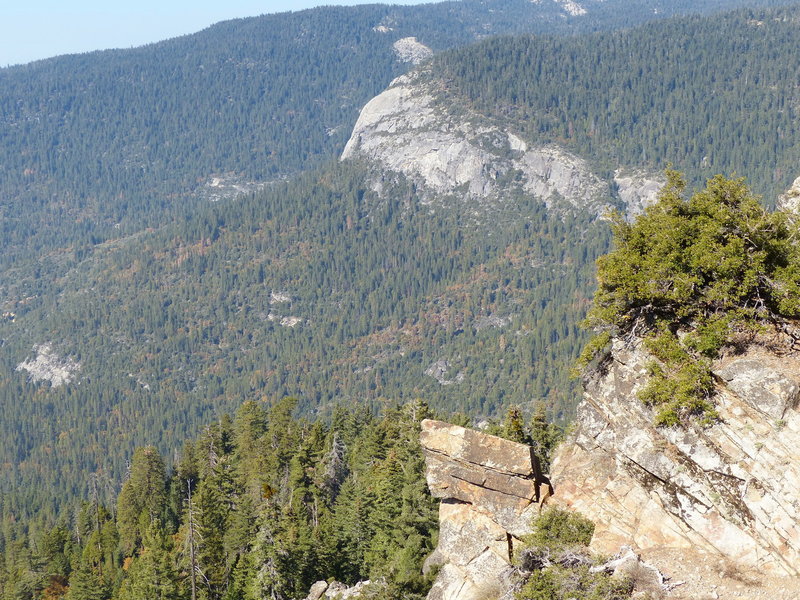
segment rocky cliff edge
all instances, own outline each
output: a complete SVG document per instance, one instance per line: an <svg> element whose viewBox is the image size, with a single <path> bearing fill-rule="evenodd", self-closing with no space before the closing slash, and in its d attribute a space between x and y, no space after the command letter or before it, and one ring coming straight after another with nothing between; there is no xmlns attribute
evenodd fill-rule
<svg viewBox="0 0 800 600"><path fill-rule="evenodd" d="M530 520L538 506L537 502L552 491L539 469L538 461L529 446L461 427L433 420L423 420L420 438L426 460L426 475L429 488L434 497L441 498L439 539L437 548L426 562L426 570L439 565L438 575L427 600L481 600L498 597L509 590L513 571L512 564L514 553L520 546L520 536L530 532Z"/></svg>
<svg viewBox="0 0 800 600"><path fill-rule="evenodd" d="M647 364L651 359L638 338L614 341L609 355L586 380L584 401L579 405L575 436L560 448L553 463L552 478L556 491L554 500L582 513L597 524L592 545L598 551L614 552L624 543L642 551L672 549L684 552L686 571L696 566L690 557L717 558L724 564L755 574L797 577L800 572L800 454L800 353L793 349L793 338L777 334L728 353L713 364L719 422L709 427L654 428L652 412L635 395L647 378Z"/></svg>

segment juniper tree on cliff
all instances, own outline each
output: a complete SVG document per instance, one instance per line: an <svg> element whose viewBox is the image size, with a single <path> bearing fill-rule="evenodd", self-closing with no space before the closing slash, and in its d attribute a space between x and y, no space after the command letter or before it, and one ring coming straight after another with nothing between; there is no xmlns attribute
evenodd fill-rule
<svg viewBox="0 0 800 600"><path fill-rule="evenodd" d="M736 333L754 332L769 324L800 316L800 256L797 227L782 212L768 213L741 179L729 179L719 175L709 180L705 188L685 199L685 182L678 172L667 170L667 182L656 203L631 225L618 216L613 217L614 249L598 260L598 288L585 324L599 333L586 347L580 361L585 365L607 345L613 335L641 334L655 359L650 366L651 378L639 396L646 404L656 407L656 424L671 426L695 415L708 424L716 418L713 404L710 362Z"/></svg>

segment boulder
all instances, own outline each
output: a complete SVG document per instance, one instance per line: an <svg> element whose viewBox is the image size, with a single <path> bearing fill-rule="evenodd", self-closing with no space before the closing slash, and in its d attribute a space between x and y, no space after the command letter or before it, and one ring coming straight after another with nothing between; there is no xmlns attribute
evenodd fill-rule
<svg viewBox="0 0 800 600"><path fill-rule="evenodd" d="M311 587L307 596L305 600L319 600L329 587L329 583L323 580L314 583Z"/></svg>
<svg viewBox="0 0 800 600"><path fill-rule="evenodd" d="M313 584L309 590L309 593L304 600L345 600L358 598L369 592L371 597L375 597L376 590L380 595L386 585L385 580L381 579L376 581L367 580L358 582L352 586L336 581L329 583L325 581L318 581Z"/></svg>

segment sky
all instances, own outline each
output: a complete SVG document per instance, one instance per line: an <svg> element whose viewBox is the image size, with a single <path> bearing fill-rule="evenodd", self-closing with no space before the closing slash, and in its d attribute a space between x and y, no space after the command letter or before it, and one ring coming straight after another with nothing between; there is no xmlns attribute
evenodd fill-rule
<svg viewBox="0 0 800 600"><path fill-rule="evenodd" d="M418 4L426 0L150 0L2 0L0 11L0 67L28 62L57 55L112 48L128 48L198 31L214 23L229 19L304 9L319 5L349 5L382 2L396 4Z"/></svg>

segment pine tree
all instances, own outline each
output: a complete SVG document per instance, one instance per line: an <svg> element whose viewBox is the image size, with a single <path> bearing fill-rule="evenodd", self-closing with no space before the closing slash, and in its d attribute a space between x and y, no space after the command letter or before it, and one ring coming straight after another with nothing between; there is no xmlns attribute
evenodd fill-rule
<svg viewBox="0 0 800 600"><path fill-rule="evenodd" d="M216 600L221 597L227 580L229 563L224 540L231 511L231 479L226 459L220 459L207 477L202 480L197 489L196 502L198 528L200 540L197 546L197 561L201 570L206 591L210 600Z"/></svg>
<svg viewBox="0 0 800 600"><path fill-rule="evenodd" d="M532 441L530 434L527 432L522 411L518 406L508 407L503 425L502 437L520 443L531 445Z"/></svg>
<svg viewBox="0 0 800 600"><path fill-rule="evenodd" d="M264 483L264 460L263 453L260 443L266 430L266 415L260 406L255 402L247 401L238 409L233 425L233 438L236 456L237 470L241 480L247 487L254 500L260 499Z"/></svg>
<svg viewBox="0 0 800 600"><path fill-rule="evenodd" d="M297 399L289 397L285 397L274 404L268 412L268 421L267 430L264 436L264 463L265 471L270 474L271 480L266 483L274 490L278 490L282 493L286 491L283 481L288 475L288 465L296 447L298 423L292 419L292 414L297 405Z"/></svg>
<svg viewBox="0 0 800 600"><path fill-rule="evenodd" d="M118 500L117 517L117 526L120 537L120 547L125 555L130 556L139 544L144 533L152 521L162 517L166 503L166 475L163 460L154 446L136 449L132 460L130 477L124 484Z"/></svg>
<svg viewBox="0 0 800 600"><path fill-rule="evenodd" d="M182 562L186 568L191 600L198 600L198 576L202 574L198 561L198 547L202 540L197 521L197 512L193 497L194 482L190 478L186 482L186 499L182 531L178 531L183 536L183 545L181 554Z"/></svg>
<svg viewBox="0 0 800 600"><path fill-rule="evenodd" d="M530 444L533 446L535 454L539 459L541 470L545 473L549 473L550 469L550 463L553 451L562 438L563 434L562 430L555 424L548 421L546 409L544 402L536 402L535 408L530 423Z"/></svg>
<svg viewBox="0 0 800 600"><path fill-rule="evenodd" d="M158 521L154 520L145 532L142 549L132 562L118 596L119 600L174 600L180 597L179 591L178 574L174 564L173 546L170 538L163 530Z"/></svg>
<svg viewBox="0 0 800 600"><path fill-rule="evenodd" d="M286 600L293 596L294 587L292 580L291 562L289 558L289 549L281 525L280 513L274 501L269 501L265 505L259 518L259 524L252 552L255 564L255 573L247 588L246 600Z"/></svg>
<svg viewBox="0 0 800 600"><path fill-rule="evenodd" d="M105 600L110 598L110 587L106 581L100 574L97 568L94 568L82 562L71 574L69 578L69 589L64 600Z"/></svg>

